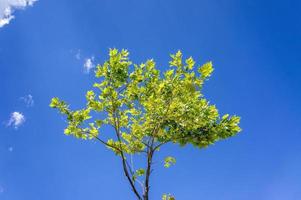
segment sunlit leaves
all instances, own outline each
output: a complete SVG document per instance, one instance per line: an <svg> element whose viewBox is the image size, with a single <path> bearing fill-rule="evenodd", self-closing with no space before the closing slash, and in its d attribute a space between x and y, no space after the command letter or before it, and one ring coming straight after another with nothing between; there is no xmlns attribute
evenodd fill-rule
<svg viewBox="0 0 301 200"><path fill-rule="evenodd" d="M67 104L57 98L52 99L50 106L59 109L61 113L66 114L69 124L68 128L65 130L65 134L74 136L85 139L90 135L98 135L98 130L102 124L107 123L115 127L126 130L120 136L122 144L128 153L135 153L135 151L142 151L145 146L142 142L154 137L155 141L167 143L169 141L183 145L190 143L201 148L210 145L217 141L234 135L240 131L239 122L239 117L226 115L220 118L218 111L214 105L210 105L201 93L203 80L208 79L213 71L213 67L211 62L206 63L198 69L199 74L194 70L195 62L192 57L187 58L183 64L183 54L179 51L171 56L170 66L177 68L168 70L161 76L160 71L156 69L154 60L148 60L143 64L131 66L132 62L128 59L129 54L127 50L118 51L117 49L110 49L109 56L109 60L102 64L97 66L96 77L100 78L99 82L94 83L94 87L99 89L96 91L90 90L86 93L87 107L81 110L70 111ZM90 112L102 112L103 119L95 119L92 126L85 122L91 118ZM84 129L85 133L81 133Z"/></svg>
<svg viewBox="0 0 301 200"><path fill-rule="evenodd" d="M137 169L132 176L132 179L135 181L138 177L146 175L145 174L145 169L141 168L139 169Z"/></svg>
<svg viewBox="0 0 301 200"><path fill-rule="evenodd" d="M179 51L175 54L172 54L170 55L172 59L169 63L171 67L172 66L177 67L177 68L181 68L182 66L182 55L181 51Z"/></svg>
<svg viewBox="0 0 301 200"><path fill-rule="evenodd" d="M192 70L195 64L195 62L192 57L189 57L188 60L187 58L185 62L187 66L185 67L189 70Z"/></svg>
<svg viewBox="0 0 301 200"><path fill-rule="evenodd" d="M170 166L175 164L176 163L176 159L173 157L169 156L165 158L164 161L164 166L165 168L169 168Z"/></svg>
<svg viewBox="0 0 301 200"><path fill-rule="evenodd" d="M61 113L68 115L69 113L68 107L66 103L64 101L60 101L59 98L55 97L51 99L50 107L54 108L58 108L59 109Z"/></svg>
<svg viewBox="0 0 301 200"><path fill-rule="evenodd" d="M214 69L213 68L212 62L208 62L206 63L199 68L199 72L201 73L202 78L203 78L205 79L210 77Z"/></svg>
<svg viewBox="0 0 301 200"><path fill-rule="evenodd" d="M162 200L175 200L175 197L170 194L165 194L162 196Z"/></svg>

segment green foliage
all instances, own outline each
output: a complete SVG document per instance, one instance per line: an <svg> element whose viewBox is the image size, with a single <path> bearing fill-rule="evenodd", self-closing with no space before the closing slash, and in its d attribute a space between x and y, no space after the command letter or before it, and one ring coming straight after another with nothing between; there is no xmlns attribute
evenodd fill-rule
<svg viewBox="0 0 301 200"><path fill-rule="evenodd" d="M165 158L164 163L164 167L167 168L168 168L172 165L176 163L176 159L173 157L169 156Z"/></svg>
<svg viewBox="0 0 301 200"><path fill-rule="evenodd" d="M138 177L145 175L145 169L141 168L137 170L136 170L132 177L133 180L135 181L137 178Z"/></svg>
<svg viewBox="0 0 301 200"><path fill-rule="evenodd" d="M162 196L162 200L175 200L175 198L170 194L165 194Z"/></svg>
<svg viewBox="0 0 301 200"><path fill-rule="evenodd" d="M203 83L212 75L213 67L211 61L197 68L192 56L184 60L181 51L171 55L170 69L163 73L157 69L154 60L149 60L141 64L131 64L128 51L124 50L111 49L109 53L109 59L102 64L97 66L95 73L98 81L92 86L96 89L86 92L87 103L84 109L76 110L71 110L65 102L57 98L52 99L49 107L56 108L67 117L68 123L64 133L81 139L97 139L122 158L125 172L138 199L143 199L135 187L137 177L150 176L147 169L151 162L154 153L163 145L169 143L178 144L182 146L189 144L199 148L204 148L220 140L233 136L241 131L239 124L240 118L236 116L224 115L220 117L217 108L204 98L202 91ZM133 171L127 163L127 156L145 153L148 161L146 169ZM110 125L115 129L110 133L102 133L109 135L110 139L106 141L98 134L103 125ZM164 166L168 167L176 162L173 157L166 157ZM143 198L148 195L148 186L146 177L143 190ZM100 113L96 117L92 117L93 113ZM165 199L173 199L175 198L166 196Z"/></svg>

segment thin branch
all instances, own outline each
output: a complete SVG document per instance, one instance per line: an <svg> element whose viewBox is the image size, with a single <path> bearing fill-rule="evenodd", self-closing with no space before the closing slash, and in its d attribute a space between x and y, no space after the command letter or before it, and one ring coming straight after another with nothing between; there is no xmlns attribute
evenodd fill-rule
<svg viewBox="0 0 301 200"><path fill-rule="evenodd" d="M134 171L135 169L134 168L133 155L130 155L131 160L130 158L131 164L131 170Z"/></svg>
<svg viewBox="0 0 301 200"><path fill-rule="evenodd" d="M145 189L143 181L142 183L138 178L136 180L140 185L142 189L142 193L144 194L145 193Z"/></svg>
<svg viewBox="0 0 301 200"><path fill-rule="evenodd" d="M114 149L119 152L122 151L120 149L115 146L109 144L103 140L99 138L99 137L88 132L85 132L81 134L87 134L92 135L92 137L100 142L106 146Z"/></svg>
<svg viewBox="0 0 301 200"><path fill-rule="evenodd" d="M132 180L132 179L129 174L127 167L126 161L123 151L124 150L120 151L121 156L122 160L123 169L126 176L131 186L133 191L139 200L143 200L142 199L140 196L140 195L137 190ZM118 132L116 132L119 142L121 142L120 135L119 136ZM120 143L120 147L122 150L122 147Z"/></svg>
<svg viewBox="0 0 301 200"><path fill-rule="evenodd" d="M133 191L138 199L141 200L143 200L142 199L139 193L136 188L134 183L131 177L130 176L128 168L124 154L121 144L122 141L121 140L119 128L118 116L117 118L116 114L116 110L114 108L114 104L113 99L111 99L113 108L113 113L112 111L114 122L114 126L115 132L119 142L120 153L122 160L122 164L125 175L127 178L131 186Z"/></svg>
<svg viewBox="0 0 301 200"><path fill-rule="evenodd" d="M143 141L140 142L146 146L146 147L150 148L149 144ZM131 134L135 139L140 141L139 137L138 139L134 134ZM141 152L145 152L146 151L143 151ZM147 153L148 152L146 152L146 153Z"/></svg>
<svg viewBox="0 0 301 200"><path fill-rule="evenodd" d="M133 176L135 172L134 171L131 167L131 166L127 160L126 159L126 164L132 176Z"/></svg>
<svg viewBox="0 0 301 200"><path fill-rule="evenodd" d="M102 140L98 137L97 136L93 136L94 138L106 146L114 149L119 152L122 151L120 149L114 146L109 144L106 142Z"/></svg>
<svg viewBox="0 0 301 200"><path fill-rule="evenodd" d="M168 142L163 142L154 147L154 151L155 151L165 144L166 144L171 141L166 141Z"/></svg>

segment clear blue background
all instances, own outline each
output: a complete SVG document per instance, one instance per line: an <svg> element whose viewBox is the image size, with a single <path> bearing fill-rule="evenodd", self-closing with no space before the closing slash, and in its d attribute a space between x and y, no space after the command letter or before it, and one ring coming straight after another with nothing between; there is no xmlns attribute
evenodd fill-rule
<svg viewBox="0 0 301 200"><path fill-rule="evenodd" d="M58 96L71 103L72 108L79 108L85 104L84 95L93 82L93 73L83 74L83 61L75 58L76 50L81 49L82 58L94 55L97 62L102 62L107 56L107 50L111 47L130 49L132 61L139 63L148 58L155 58L160 69L164 70L168 68L169 54L179 49L187 56L192 55L200 64L209 60L213 61L216 70L204 90L205 96L219 108L220 112L241 115L243 132L237 136L218 143L204 150L169 146L161 150L162 156L156 158L156 165L152 180L151 199L160 199L165 192L174 194L178 200L301 200L301 106L301 77L301 3L297 0L244 0L185 0L88 0L84 1L64 0L40 0L32 7L16 12L16 18L8 25L0 29L0 186L4 189L0 196L0 200L98 200L102 199L127 200L134 199L126 180L123 176L119 160L108 150L96 142L79 140L63 135L65 121L57 112L47 107L52 96ZM20 111L26 116L26 123L17 130L4 126L12 111ZM172 155L177 157L177 164L168 170L162 167L161 162L164 155ZM27 94L32 94L36 105L28 109L19 98ZM15 149L11 152L7 151L10 146Z"/></svg>

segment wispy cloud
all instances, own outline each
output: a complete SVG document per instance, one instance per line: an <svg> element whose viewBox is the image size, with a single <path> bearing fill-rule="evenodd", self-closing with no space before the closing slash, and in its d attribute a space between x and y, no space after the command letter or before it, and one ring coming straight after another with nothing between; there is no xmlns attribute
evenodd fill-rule
<svg viewBox="0 0 301 200"><path fill-rule="evenodd" d="M14 149L11 145L8 149L9 152L12 152Z"/></svg>
<svg viewBox="0 0 301 200"><path fill-rule="evenodd" d="M16 129L20 126L25 122L25 117L22 113L18 112L13 112L13 114L12 112L9 120L7 124L7 126L12 126Z"/></svg>
<svg viewBox="0 0 301 200"><path fill-rule="evenodd" d="M85 59L84 66L84 71L85 73L89 73L91 69L95 67L94 61L94 57L89 58Z"/></svg>
<svg viewBox="0 0 301 200"><path fill-rule="evenodd" d="M26 105L27 107L31 107L34 106L34 100L32 95L30 94L29 94L25 96L20 98Z"/></svg>
<svg viewBox="0 0 301 200"><path fill-rule="evenodd" d="M95 68L96 64L95 66L95 59L94 61L95 57L93 56L85 56L81 49L71 49L70 51L71 53L75 58L77 60L80 62L83 62L83 67L84 73L89 74L91 70L91 69Z"/></svg>
<svg viewBox="0 0 301 200"><path fill-rule="evenodd" d="M70 52L72 55L73 56L77 59L75 60L81 60L82 58L82 54L81 49L71 49Z"/></svg>
<svg viewBox="0 0 301 200"><path fill-rule="evenodd" d="M4 26L5 25L9 24L11 20L15 18L15 17L13 14L15 10L20 9L24 9L29 6L31 6L38 0L0 0L0 28Z"/></svg>
<svg viewBox="0 0 301 200"><path fill-rule="evenodd" d="M78 50L77 51L75 55L75 58L78 60L82 59L81 58L81 50L80 49Z"/></svg>

